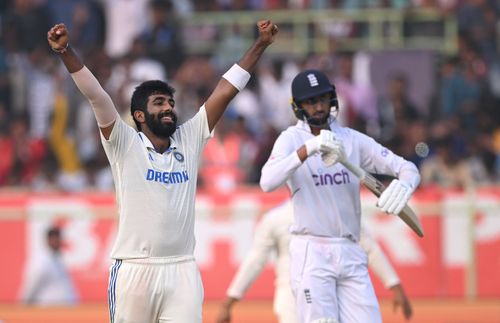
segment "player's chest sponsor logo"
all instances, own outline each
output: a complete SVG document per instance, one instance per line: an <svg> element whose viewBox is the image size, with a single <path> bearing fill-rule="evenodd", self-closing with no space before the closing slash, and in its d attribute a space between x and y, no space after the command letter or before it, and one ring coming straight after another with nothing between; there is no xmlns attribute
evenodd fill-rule
<svg viewBox="0 0 500 323"><path fill-rule="evenodd" d="M187 170L179 171L171 171L171 172L155 170L156 169L147 169L146 176L147 181L155 182L159 182L167 184L178 184L186 182L189 180L189 176Z"/></svg>
<svg viewBox="0 0 500 323"><path fill-rule="evenodd" d="M351 183L350 174L344 169L337 172L325 172L320 169L317 174L312 173L312 176L315 186L325 186L338 185L347 184Z"/></svg>

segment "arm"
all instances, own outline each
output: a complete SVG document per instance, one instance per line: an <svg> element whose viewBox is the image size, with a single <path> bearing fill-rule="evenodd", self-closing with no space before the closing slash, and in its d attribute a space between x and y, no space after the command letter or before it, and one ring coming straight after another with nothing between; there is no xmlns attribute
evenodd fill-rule
<svg viewBox="0 0 500 323"><path fill-rule="evenodd" d="M231 71L244 78L246 73L246 81L236 82L244 86L249 77L249 72L252 72L261 56L265 50L274 40L274 36L278 32L278 28L268 20L260 20L257 24L259 31L259 36L253 45L233 68L224 75L206 102L205 105L208 121L209 129L211 132L222 115L230 101L235 97L239 90L236 86L237 85L234 79L231 75L228 75Z"/></svg>
<svg viewBox="0 0 500 323"><path fill-rule="evenodd" d="M231 321L232 311L233 307L239 300L240 299L228 296L228 298L224 301L219 310L219 312L217 318L216 323L230 323Z"/></svg>
<svg viewBox="0 0 500 323"><path fill-rule="evenodd" d="M119 117L116 109L109 95L106 93L92 73L86 68L78 56L69 45L69 34L64 24L57 24L48 31L47 36L48 43L51 47L59 56L71 75L75 83L84 96L88 99L94 111L95 116L102 133L108 140L112 130L116 119Z"/></svg>
<svg viewBox="0 0 500 323"><path fill-rule="evenodd" d="M302 145L297 149L289 144L292 140L287 138L287 132L283 133L277 140L273 148L270 158L263 167L260 181L260 185L263 190L267 192L275 189L282 185L302 164L306 159L319 153L324 153L333 149L335 143L332 131L321 130L320 135L313 135Z"/></svg>
<svg viewBox="0 0 500 323"><path fill-rule="evenodd" d="M216 323L227 323L231 322L231 312L233 307L242 297L261 272L267 262L269 254L273 248L277 248L277 242L273 236L273 222L268 220L272 217L268 213L257 226L255 233L255 237L250 252L238 269L227 291L227 298L221 306Z"/></svg>
<svg viewBox="0 0 500 323"><path fill-rule="evenodd" d="M403 209L420 182L420 175L415 164L397 155L368 136L352 130L352 134L356 136L359 143L359 147L361 154L361 168L371 173L390 175L396 177L381 194L377 202L377 206L386 213L398 215Z"/></svg>
<svg viewBox="0 0 500 323"><path fill-rule="evenodd" d="M390 287L400 283L400 280L394 268L386 255L382 250L379 244L363 229L361 231L359 245L367 252L368 258L368 265L382 282L386 288L390 288Z"/></svg>
<svg viewBox="0 0 500 323"><path fill-rule="evenodd" d="M360 245L368 253L368 265L380 279L386 288L390 289L393 293L393 306L396 311L398 307L402 307L403 315L407 320L411 318L412 314L412 308L408 298L400 282L400 280L394 268L388 258L379 245L366 231L362 229L360 237Z"/></svg>
<svg viewBox="0 0 500 323"><path fill-rule="evenodd" d="M402 308L403 314L406 320L409 320L412 316L413 312L411 304L401 284L397 284L391 287L390 288L390 289L393 293L393 306L395 312L399 306Z"/></svg>
<svg viewBox="0 0 500 323"><path fill-rule="evenodd" d="M301 166L303 162L298 153L290 144L290 142L287 138L287 133L285 132L279 136L275 143L270 156L268 160L262 168L261 172L260 185L263 191L268 192L273 190L284 184L293 173Z"/></svg>
<svg viewBox="0 0 500 323"><path fill-rule="evenodd" d="M370 173L381 174L393 176L405 182L414 190L420 184L420 175L416 165L400 156L395 154L390 150L383 146L372 138L356 131L352 130L352 135L357 137L361 154L361 164L359 166Z"/></svg>

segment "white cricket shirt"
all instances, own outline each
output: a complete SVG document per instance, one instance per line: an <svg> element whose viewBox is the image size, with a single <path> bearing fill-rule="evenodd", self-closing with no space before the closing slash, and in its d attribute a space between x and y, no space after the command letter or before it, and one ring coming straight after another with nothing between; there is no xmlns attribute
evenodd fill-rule
<svg viewBox="0 0 500 323"><path fill-rule="evenodd" d="M108 141L101 135L101 140L112 169L115 185L119 216L118 233L111 254L112 258L119 259L155 257L166 257L193 254L195 245L194 228L194 219L197 173L202 150L210 136L205 108L203 105L194 117L178 127L174 134L170 137L171 143L170 148L162 154L156 152L150 140L142 133L137 131L118 118L115 123Z"/></svg>
<svg viewBox="0 0 500 323"><path fill-rule="evenodd" d="M357 242L360 238L360 218L361 214L360 195L360 180L341 164L337 163L330 167L326 167L322 161L320 154L310 156L302 164L296 152L308 139L313 138L309 125L301 120L298 123L282 132L275 142L270 158L263 167L260 185L264 191L273 190L286 182L291 192L294 209L294 223L291 229L292 234L310 235L324 237L345 237ZM342 142L345 148L347 158L352 164L360 166L370 173L383 174L399 177L404 168L405 176L414 178L410 183L418 183L419 179L418 171L415 165L390 151L368 136L349 128L341 127L334 120L330 125L331 129Z"/></svg>
<svg viewBox="0 0 500 323"><path fill-rule="evenodd" d="M101 140L113 173L119 217L117 236L111 254L113 259L122 259L192 255L195 247L194 222L195 199L198 168L202 150L208 140L212 135L209 130L206 112L204 104L194 117L178 127L171 137L170 148L162 154L156 152L148 138L128 125L120 118L110 97L87 68L84 67L71 75L79 89L87 98L93 109L98 123L102 126L114 124L109 140L105 139L101 131Z"/></svg>

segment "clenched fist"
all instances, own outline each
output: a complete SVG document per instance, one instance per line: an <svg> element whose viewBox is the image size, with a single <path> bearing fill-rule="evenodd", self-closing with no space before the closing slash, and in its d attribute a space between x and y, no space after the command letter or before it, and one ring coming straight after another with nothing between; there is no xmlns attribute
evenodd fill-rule
<svg viewBox="0 0 500 323"><path fill-rule="evenodd" d="M268 45L272 43L274 41L274 37L278 32L279 31L278 27L269 20L261 20L257 22L257 24L259 32L259 36L260 40Z"/></svg>
<svg viewBox="0 0 500 323"><path fill-rule="evenodd" d="M67 49L69 42L69 37L68 32L64 24L56 24L48 31L47 35L47 39L49 44L53 50L57 52L62 53Z"/></svg>

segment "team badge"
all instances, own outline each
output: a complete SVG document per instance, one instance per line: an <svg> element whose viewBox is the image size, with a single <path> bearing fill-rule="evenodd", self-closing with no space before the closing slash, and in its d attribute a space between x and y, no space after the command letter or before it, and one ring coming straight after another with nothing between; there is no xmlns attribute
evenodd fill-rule
<svg viewBox="0 0 500 323"><path fill-rule="evenodd" d="M315 87L319 85L319 83L318 79L317 79L315 74L311 73L307 75L307 77L311 87Z"/></svg>
<svg viewBox="0 0 500 323"><path fill-rule="evenodd" d="M177 152L175 152L173 153L175 158L180 162L183 162L184 161L184 157L181 153Z"/></svg>

